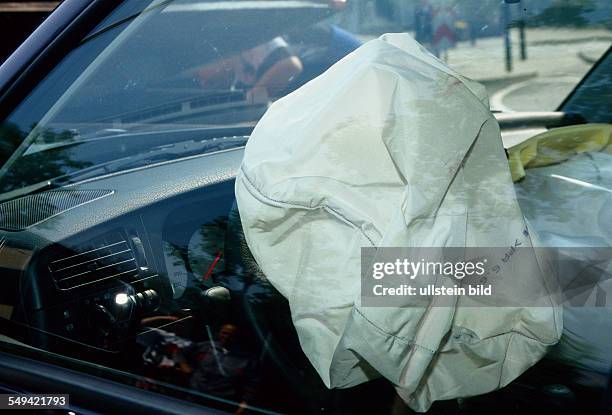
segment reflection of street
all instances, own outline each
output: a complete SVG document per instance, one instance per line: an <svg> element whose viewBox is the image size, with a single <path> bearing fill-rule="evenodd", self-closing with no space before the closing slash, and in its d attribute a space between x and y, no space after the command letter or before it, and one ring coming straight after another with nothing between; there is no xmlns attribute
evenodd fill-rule
<svg viewBox="0 0 612 415"><path fill-rule="evenodd" d="M598 59L612 43L612 31L591 29L587 30L569 29L564 28L559 30L549 29L537 29L527 30L528 59L524 61L519 60L518 33L513 32L512 37L514 54L513 71L509 73L505 71L503 41L501 37L479 39L477 47L473 47L467 42L460 42L450 54L448 63L461 73L486 85L491 98L491 105L493 109L506 111L533 110L543 111L556 109L563 100L592 66L591 62Z"/></svg>
<svg viewBox="0 0 612 415"><path fill-rule="evenodd" d="M491 92L490 101L491 108L504 112L517 111L538 111L555 109L573 89L582 78L576 76L544 77L534 76L534 77L524 81L515 82L504 88Z"/></svg>
<svg viewBox="0 0 612 415"><path fill-rule="evenodd" d="M505 70L503 37L479 38L476 46L472 46L469 41L458 42L455 48L449 51L447 63L463 75L483 83L487 87L491 100L492 109L510 111L532 110L543 111L556 109L563 100L592 66L612 44L612 31L603 29L527 29L527 38L528 59L522 62L519 57L518 32L512 31L513 55L513 71L509 73ZM372 39L376 36L359 36L364 40Z"/></svg>

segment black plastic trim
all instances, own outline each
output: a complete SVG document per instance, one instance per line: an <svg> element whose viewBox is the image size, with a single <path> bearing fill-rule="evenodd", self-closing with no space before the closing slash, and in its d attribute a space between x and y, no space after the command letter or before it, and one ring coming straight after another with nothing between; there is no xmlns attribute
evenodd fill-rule
<svg viewBox="0 0 612 415"><path fill-rule="evenodd" d="M517 112L515 113L496 113L494 114L502 130L541 127L551 128L571 125L582 124L587 122L581 115L562 112Z"/></svg>
<svg viewBox="0 0 612 415"><path fill-rule="evenodd" d="M11 385L11 388L20 388L32 393L57 393L70 394L70 403L85 409L102 413L122 413L150 415L159 414L225 414L226 412L211 409L174 398L161 395L127 385L26 358L14 356L0 351L0 384Z"/></svg>
<svg viewBox="0 0 612 415"><path fill-rule="evenodd" d="M55 10L0 67L0 120L5 119L19 102L23 99L58 62L79 44L85 35L121 2L120 0L65 0Z"/></svg>
<svg viewBox="0 0 612 415"><path fill-rule="evenodd" d="M590 77L597 69L608 57L612 52L612 45L590 69L587 73L570 93L563 101L559 106L558 111L563 111L564 109L573 98L579 89L583 87L588 81Z"/></svg>

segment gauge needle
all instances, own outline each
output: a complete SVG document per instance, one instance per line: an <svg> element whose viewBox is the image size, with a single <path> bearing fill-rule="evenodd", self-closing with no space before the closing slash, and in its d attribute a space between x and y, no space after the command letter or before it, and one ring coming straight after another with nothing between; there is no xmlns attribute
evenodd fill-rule
<svg viewBox="0 0 612 415"><path fill-rule="evenodd" d="M203 280L205 281L210 277L215 267L220 259L222 255L222 251L218 251L216 256L214 260L209 268L205 274L204 273Z"/></svg>

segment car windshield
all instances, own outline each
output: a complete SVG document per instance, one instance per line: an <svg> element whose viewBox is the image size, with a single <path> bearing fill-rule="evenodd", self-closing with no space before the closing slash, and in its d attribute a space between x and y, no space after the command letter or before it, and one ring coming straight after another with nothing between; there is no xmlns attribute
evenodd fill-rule
<svg viewBox="0 0 612 415"><path fill-rule="evenodd" d="M494 0L368 1L364 0L296 1L270 0L245 1L157 0L125 2L104 19L36 88L0 126L1 151L0 196L3 200L56 179L77 180L83 171L89 177L138 165L243 145L251 129L272 102L314 78L363 43L387 32L411 32L426 48L462 74L486 85L493 111L546 111L555 110L612 44L612 12L608 0L552 0L509 2Z"/></svg>

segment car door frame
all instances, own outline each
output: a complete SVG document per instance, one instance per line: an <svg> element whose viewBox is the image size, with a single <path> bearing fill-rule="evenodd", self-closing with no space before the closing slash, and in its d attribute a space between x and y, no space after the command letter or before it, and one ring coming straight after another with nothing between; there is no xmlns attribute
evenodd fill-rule
<svg viewBox="0 0 612 415"><path fill-rule="evenodd" d="M57 63L79 44L84 37L88 33L119 4L122 0L64 0L18 48L9 57L0 67L0 120L4 120L21 101L29 94Z"/></svg>
<svg viewBox="0 0 612 415"><path fill-rule="evenodd" d="M216 409L207 408L200 405L149 391L126 384L118 382L33 359L20 356L0 350L0 384L2 388L27 393L54 394L69 394L70 409L79 413L83 412L99 414L112 413L149 414L209 414L214 415L227 413Z"/></svg>
<svg viewBox="0 0 612 415"><path fill-rule="evenodd" d="M0 350L0 384L3 391L19 391L25 393L56 393L69 394L71 399L70 407L72 411L91 413L174 414L220 414L224 412L107 379L24 356L19 351L28 347L11 345L11 353L4 346ZM119 4L122 0L64 0L0 67L0 119L5 119L10 113L48 73L59 62L72 50L77 47L82 39Z"/></svg>

